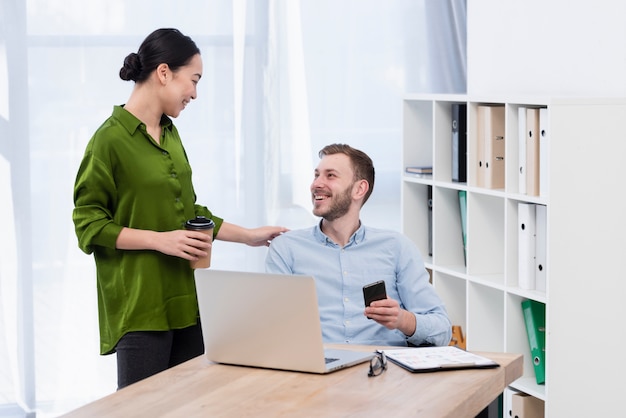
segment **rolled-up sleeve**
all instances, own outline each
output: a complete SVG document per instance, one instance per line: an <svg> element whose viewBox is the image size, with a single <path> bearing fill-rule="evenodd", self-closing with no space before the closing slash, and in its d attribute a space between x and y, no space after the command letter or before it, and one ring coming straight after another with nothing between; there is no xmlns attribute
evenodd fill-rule
<svg viewBox="0 0 626 418"><path fill-rule="evenodd" d="M428 344L441 346L449 344L451 337L451 324L447 313L442 301L429 281L429 275L426 269L421 255L413 243L405 237L399 239L404 242L399 248L398 270L397 275L398 292L401 298L401 303L405 309L414 314L416 319L416 329L413 335L407 337L407 341L414 345Z"/></svg>

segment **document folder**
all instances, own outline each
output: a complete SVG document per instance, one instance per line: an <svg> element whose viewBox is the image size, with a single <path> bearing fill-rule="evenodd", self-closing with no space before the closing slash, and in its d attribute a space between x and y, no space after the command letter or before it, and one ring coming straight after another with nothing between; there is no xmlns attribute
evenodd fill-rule
<svg viewBox="0 0 626 418"><path fill-rule="evenodd" d="M476 148L476 155L470 154L470 158L472 159L472 163L470 166L472 169L471 183L478 187L485 187L485 171L484 167L485 163L485 138L484 140L485 132L486 106L477 106Z"/></svg>
<svg viewBox="0 0 626 418"><path fill-rule="evenodd" d="M533 396L523 393L517 393L512 396L511 401L511 415L509 416L520 418L544 418L545 414L544 410L545 408L543 401Z"/></svg>
<svg viewBox="0 0 626 418"><path fill-rule="evenodd" d="M454 346L438 346L434 347L424 347L406 348L386 350L383 351L389 360L399 366L411 372L416 373L475 368L492 368L499 367L499 364L487 358L466 351Z"/></svg>
<svg viewBox="0 0 626 418"><path fill-rule="evenodd" d="M464 255L464 263L467 267L467 192L464 190L458 190L459 207L460 213L461 229L462 235L461 235L463 247Z"/></svg>
<svg viewBox="0 0 626 418"><path fill-rule="evenodd" d="M427 201L428 207L428 250L429 256L433 257L433 207L432 186L428 184L428 197Z"/></svg>
<svg viewBox="0 0 626 418"><path fill-rule="evenodd" d="M545 305L539 302L532 300L524 300L521 304L528 338L531 358L533 365L537 384L545 384L545 336L546 332L545 327Z"/></svg>
<svg viewBox="0 0 626 418"><path fill-rule="evenodd" d="M539 195L543 197L548 196L548 182L549 172L548 167L549 161L549 129L548 108L541 108L539 116L540 121L539 124L539 135L540 133L539 142L540 142L539 149Z"/></svg>
<svg viewBox="0 0 626 418"><path fill-rule="evenodd" d="M452 103L452 110L451 118L452 122L452 169L451 178L453 182L467 182L467 108L466 104Z"/></svg>
<svg viewBox="0 0 626 418"><path fill-rule="evenodd" d="M536 213L535 204L520 202L518 204L518 284L520 288L528 290L534 290L536 286L536 276L535 272L536 264L535 256L536 252Z"/></svg>
<svg viewBox="0 0 626 418"><path fill-rule="evenodd" d="M540 172L540 154L539 156L540 147L539 136L540 138L539 127L539 108L528 108L526 112L526 190L528 195L539 196L540 192Z"/></svg>
<svg viewBox="0 0 626 418"><path fill-rule="evenodd" d="M521 194L526 194L526 108L521 106L518 110L518 183L518 192Z"/></svg>
<svg viewBox="0 0 626 418"><path fill-rule="evenodd" d="M535 290L543 292L546 292L547 288L547 210L547 206L536 204L536 219L535 250Z"/></svg>
<svg viewBox="0 0 626 418"><path fill-rule="evenodd" d="M478 137L477 137L479 153L482 151L482 155L479 154L478 172L478 186L493 189L500 189L504 188L505 167L505 121L504 106L498 106L478 105Z"/></svg>

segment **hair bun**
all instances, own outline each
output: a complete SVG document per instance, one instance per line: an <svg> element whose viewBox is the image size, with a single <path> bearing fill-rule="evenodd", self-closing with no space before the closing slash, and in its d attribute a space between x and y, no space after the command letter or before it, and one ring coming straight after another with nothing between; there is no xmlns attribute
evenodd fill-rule
<svg viewBox="0 0 626 418"><path fill-rule="evenodd" d="M121 79L126 81L130 80L135 81L137 80L137 76L141 73L142 68L141 59L137 53L130 53L125 59L122 67L119 73Z"/></svg>

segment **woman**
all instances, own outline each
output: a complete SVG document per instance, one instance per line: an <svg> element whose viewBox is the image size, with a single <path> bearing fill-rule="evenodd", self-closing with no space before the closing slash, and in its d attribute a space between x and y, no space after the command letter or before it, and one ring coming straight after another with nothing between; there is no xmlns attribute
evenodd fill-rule
<svg viewBox="0 0 626 418"><path fill-rule="evenodd" d="M183 229L184 222L199 215L211 219L215 222L214 239L262 246L287 229L280 227L265 227L249 229L225 222L203 206L196 204L196 197L192 183L192 172L178 132L172 121L197 94L196 88L202 74L202 62L199 49L192 40L175 29L158 29L145 38L137 53L128 54L120 71L120 78L136 82L126 105L114 106L112 115L96 131L87 146L75 183L73 221L81 250L94 256L96 261L101 355L117 353L118 389L199 355L204 351L199 321L193 271L188 263L206 255L212 244L205 233Z"/></svg>

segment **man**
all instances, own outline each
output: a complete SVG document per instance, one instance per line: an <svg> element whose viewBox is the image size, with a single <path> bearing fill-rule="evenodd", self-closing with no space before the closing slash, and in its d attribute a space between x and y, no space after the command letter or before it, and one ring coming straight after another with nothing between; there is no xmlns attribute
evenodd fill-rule
<svg viewBox="0 0 626 418"><path fill-rule="evenodd" d="M374 169L372 161L366 154L345 144L331 144L319 151L321 160L315 171L311 192L314 215L323 218L315 227L287 232L272 241L266 260L266 270L270 272L311 275L315 276L324 342L381 345L448 345L451 337L451 325L443 304L431 285L421 256L415 245L406 237L400 233L367 227L360 223L360 209L372 193L374 184ZM372 302L366 309L363 299L362 286L384 279L388 298Z"/></svg>

